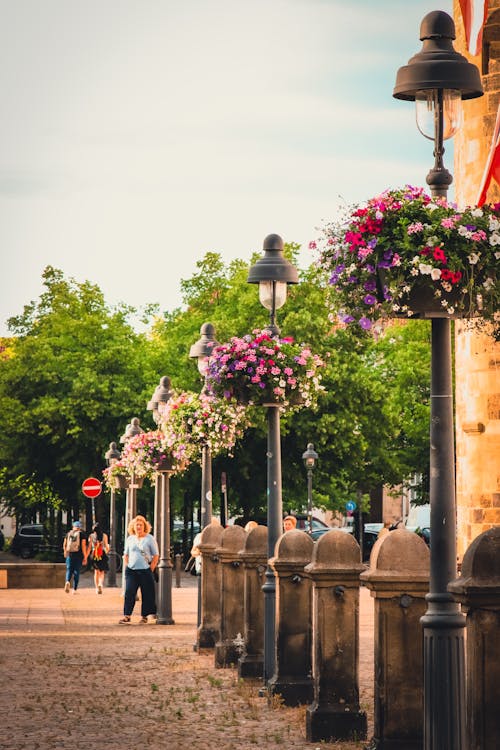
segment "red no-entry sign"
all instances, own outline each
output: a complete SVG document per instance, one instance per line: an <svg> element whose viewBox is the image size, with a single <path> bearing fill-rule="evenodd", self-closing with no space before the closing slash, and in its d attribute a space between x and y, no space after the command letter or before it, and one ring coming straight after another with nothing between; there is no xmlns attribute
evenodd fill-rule
<svg viewBox="0 0 500 750"><path fill-rule="evenodd" d="M102 486L100 481L95 478L92 477L85 479L82 485L82 491L85 496L91 498L97 497L101 494L102 490Z"/></svg>

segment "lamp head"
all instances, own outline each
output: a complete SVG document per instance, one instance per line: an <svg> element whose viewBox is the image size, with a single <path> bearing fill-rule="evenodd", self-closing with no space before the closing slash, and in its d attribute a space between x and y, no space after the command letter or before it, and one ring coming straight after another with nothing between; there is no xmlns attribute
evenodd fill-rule
<svg viewBox="0 0 500 750"><path fill-rule="evenodd" d="M190 348L189 356L198 360L198 368L201 375L204 376L206 372L207 359L211 354L214 348L218 343L215 338L215 327L210 323L205 323L201 326L200 333L200 339L194 344Z"/></svg>
<svg viewBox="0 0 500 750"><path fill-rule="evenodd" d="M116 442L111 442L109 445L109 449L106 453L105 456L108 466L111 466L121 459L121 454L117 447Z"/></svg>
<svg viewBox="0 0 500 750"><path fill-rule="evenodd" d="M459 92L461 100L476 98L484 94L478 69L453 48L453 41L456 37L454 21L448 14L442 11L433 11L425 16L421 23L420 32L420 39L423 43L422 50L411 58L406 66L401 67L398 71L393 94L395 98L411 101L415 100L419 92L433 90L450 90Z"/></svg>
<svg viewBox="0 0 500 750"><path fill-rule="evenodd" d="M313 469L318 458L318 454L314 450L314 446L312 443L308 443L307 450L303 453L302 458L304 460L304 464L307 469Z"/></svg>
<svg viewBox="0 0 500 750"><path fill-rule="evenodd" d="M123 435L121 436L120 441L122 443L126 443L132 438L139 434L143 433L144 431L140 426L140 420L135 417L131 421L127 426Z"/></svg>

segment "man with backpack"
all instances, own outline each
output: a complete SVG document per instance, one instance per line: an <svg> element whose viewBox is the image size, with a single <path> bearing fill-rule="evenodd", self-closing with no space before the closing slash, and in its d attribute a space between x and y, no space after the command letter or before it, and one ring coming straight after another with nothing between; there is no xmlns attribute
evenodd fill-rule
<svg viewBox="0 0 500 750"><path fill-rule="evenodd" d="M81 565L87 563L88 554L87 543L87 534L82 529L81 521L75 520L72 525L72 529L67 534L63 543L63 551L66 561L66 575L65 592L69 593L71 586L71 578L73 578L73 585L72 594L76 593L78 587Z"/></svg>

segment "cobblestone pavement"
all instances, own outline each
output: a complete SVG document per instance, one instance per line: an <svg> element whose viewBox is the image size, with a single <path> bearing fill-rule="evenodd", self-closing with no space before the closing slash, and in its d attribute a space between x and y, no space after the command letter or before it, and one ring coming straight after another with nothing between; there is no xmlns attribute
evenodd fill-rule
<svg viewBox="0 0 500 750"><path fill-rule="evenodd" d="M305 737L305 708L286 708L276 699L271 703L258 695L259 681L239 681L235 669L215 669L212 651L195 652L197 591L195 578L183 574L181 587L172 589L174 626L139 625L139 604L130 627L117 624L122 610L121 590L106 588L101 596L95 594L90 574L85 574L78 595L72 596L59 589L29 590L0 590L0 667L3 677L0 689L0 750L68 750L84 746L118 750L275 750L279 747L306 750L326 747L350 750L363 747L368 743L307 743ZM370 737L373 706L373 606L368 592L361 589L361 611L360 668L361 708L368 713Z"/></svg>

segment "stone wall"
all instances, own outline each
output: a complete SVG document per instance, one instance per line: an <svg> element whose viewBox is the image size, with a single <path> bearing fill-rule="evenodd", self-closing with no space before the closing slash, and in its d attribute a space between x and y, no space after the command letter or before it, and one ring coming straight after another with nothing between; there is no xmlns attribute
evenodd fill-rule
<svg viewBox="0 0 500 750"><path fill-rule="evenodd" d="M64 563L0 563L0 588L32 589L45 588L64 588L65 576L66 567Z"/></svg>
<svg viewBox="0 0 500 750"><path fill-rule="evenodd" d="M469 332L463 324L457 322L455 339L456 351L456 423L458 555L461 560L468 545L480 533L500 523L500 345L485 335ZM454 153L455 198L459 205L476 203L483 173L490 147L500 100L500 0L490 0L488 18L483 35L482 52L475 58L466 51L465 38L458 0L454 0L454 16L457 34L455 48L478 66L482 76L484 96L464 103L464 125L455 138ZM500 202L500 188L493 180L487 195L487 202Z"/></svg>

